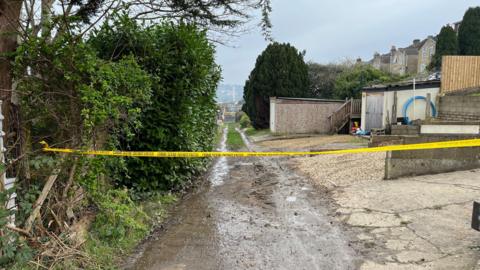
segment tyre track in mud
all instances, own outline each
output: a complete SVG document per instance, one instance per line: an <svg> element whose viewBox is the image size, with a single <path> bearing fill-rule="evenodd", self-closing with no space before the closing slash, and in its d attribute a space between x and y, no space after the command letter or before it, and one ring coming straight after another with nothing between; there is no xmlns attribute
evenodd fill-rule
<svg viewBox="0 0 480 270"><path fill-rule="evenodd" d="M142 249L125 269L318 269L355 269L357 264L354 251L350 247L340 228L329 215L326 206L327 200L321 197L305 179L297 175L286 167L286 158L259 158L223 159L216 160L209 176L210 185L200 190L181 203L174 211L171 221L149 241L143 245ZM242 137L250 151L257 150L241 132ZM220 151L225 150L225 133L221 144Z"/></svg>

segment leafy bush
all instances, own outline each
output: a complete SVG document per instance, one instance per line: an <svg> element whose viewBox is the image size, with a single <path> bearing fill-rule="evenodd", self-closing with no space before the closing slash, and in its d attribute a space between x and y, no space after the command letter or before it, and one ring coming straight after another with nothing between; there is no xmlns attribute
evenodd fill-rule
<svg viewBox="0 0 480 270"><path fill-rule="evenodd" d="M112 221L111 227L102 229L102 236L108 231L119 238L133 222L125 222L122 215L133 214L131 210L120 208L124 205L130 209L133 204L128 204L125 197L116 198L123 194L106 192L111 188L110 179L114 171L106 170L112 167L121 168L122 159L115 159L115 162L105 159L47 154L34 150L39 147L38 142L44 140L59 147L72 148L115 148L120 142L132 137L141 124L139 118L143 109L150 104L152 93L150 74L143 70L134 57L127 55L114 61L98 58L92 46L66 32L51 41L41 37L33 36L23 42L16 51L14 64L18 98L20 103L22 123L22 147L25 154L18 169L16 226L30 230L30 224L25 224L25 220L30 216L33 205L44 185L46 179L58 169L59 173L41 208L39 218L32 225L31 232L36 238L27 242L36 248L44 248L52 238L52 233L62 237L68 237L67 228L75 222L84 213L87 206L96 205L99 210L99 220ZM13 240L16 248L13 256L22 256L24 243ZM37 260L48 265L51 261L45 253L39 251ZM106 204L105 197L110 201L111 205ZM140 227L133 228L140 231ZM44 224L38 224L39 220Z"/></svg>
<svg viewBox="0 0 480 270"><path fill-rule="evenodd" d="M10 216L16 212L11 209L6 209L5 207L8 200L14 191L14 189L8 189L10 190L0 192L0 228L2 228L1 232L0 243L0 267L9 265L10 263L15 262L20 264L26 262L32 258L34 254L33 250L30 248L24 238L20 237L17 233L7 229L5 227L9 222Z"/></svg>
<svg viewBox="0 0 480 270"><path fill-rule="evenodd" d="M164 23L149 27L144 27L125 17L120 17L111 25L105 25L90 41L102 58L115 60L133 54L140 65L153 78L152 89L153 96L151 105L146 107L140 118L142 125L134 138L124 140L121 145L122 149L142 151L156 150L177 151L212 151L216 129L215 115L216 117L215 91L220 78L220 69L215 63L213 46L209 42L205 32L199 30L193 25L182 24L176 25ZM126 161L128 170L123 178L117 180L119 185L135 188L137 191L148 192L182 187L196 174L204 170L206 165L206 160L200 159L147 159L131 158Z"/></svg>
<svg viewBox="0 0 480 270"><path fill-rule="evenodd" d="M334 88L334 98L340 99L351 98L360 98L361 94L361 89L366 86L370 84L377 83L383 83L397 81L401 79L402 77L386 73L382 71L376 69L369 65L360 64L356 64L350 68L345 69L343 72L336 77Z"/></svg>
<svg viewBox="0 0 480 270"><path fill-rule="evenodd" d="M19 94L24 122L32 122L31 129L32 141L46 140L54 143L67 142L57 146L75 148L94 145L101 146L115 133L110 131L121 130L126 134L132 133L139 125L138 117L142 109L150 103L151 91L151 85L149 75L141 69L134 58L128 56L120 58L116 63L98 58L91 46L66 35L50 43L41 38L33 38L21 44L16 54L15 65L15 73L18 80L17 90Z"/></svg>
<svg viewBox="0 0 480 270"><path fill-rule="evenodd" d="M251 122L247 114L242 114L242 115L239 122L241 128L247 128L251 126Z"/></svg>
<svg viewBox="0 0 480 270"><path fill-rule="evenodd" d="M95 198L95 202L99 210L94 222L92 226L94 234L98 236L100 240L121 241L126 237L133 237L130 235L139 235L143 236L148 231L148 227L142 220L147 220L147 215L139 208L135 204L130 198L127 190L112 189L101 195Z"/></svg>
<svg viewBox="0 0 480 270"><path fill-rule="evenodd" d="M76 180L85 192L85 196L88 200L88 204L96 208L96 215L91 230L95 238L106 243L117 243L121 242L125 239L135 239L144 236L148 230L147 224L149 219L143 211L131 198L127 189L115 189L112 185L111 172L110 167L121 168L123 160L113 157L99 157L79 157L77 165L82 168L87 168L89 169L77 175Z"/></svg>
<svg viewBox="0 0 480 270"><path fill-rule="evenodd" d="M49 266L52 261L44 252L32 253L27 243L36 248L45 248L57 245L52 234L68 240L69 228L91 209L97 209L91 237L105 245L124 241L119 247L125 247L127 242L143 237L150 228L150 219L132 199L135 194L122 186L133 187L140 191L158 194L159 190L181 187L194 175L205 169L206 159L130 159L46 154L36 150L38 141L45 140L56 147L88 149L167 150L202 151L211 150L216 130L215 90L220 78L220 70L214 61L214 50L204 32L191 25L162 24L149 27L141 26L125 17L121 17L110 26L110 21L87 42L75 34L78 30L75 26L56 33L53 39L34 34L24 40L12 58L20 111L15 117L21 118L21 151L26 155L19 161L17 226L27 228L35 236L26 241L13 232L2 230L0 245L1 263L21 262L37 254L36 261ZM41 207L39 218L32 224L25 223L47 178L52 176L56 179ZM0 210L0 226L4 225L7 216L12 212ZM74 265L75 258L58 256L66 263ZM5 199L0 194L0 204Z"/></svg>

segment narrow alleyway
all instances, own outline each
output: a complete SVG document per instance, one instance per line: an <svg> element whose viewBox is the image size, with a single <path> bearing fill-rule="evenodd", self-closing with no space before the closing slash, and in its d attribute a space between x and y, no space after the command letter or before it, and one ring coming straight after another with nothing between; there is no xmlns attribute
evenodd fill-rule
<svg viewBox="0 0 480 270"><path fill-rule="evenodd" d="M209 184L180 204L172 215L172 220L150 241L145 244L136 258L125 268L142 270L151 269L355 269L358 263L348 241L326 209L326 200L304 179L286 168L282 159L267 158L231 159L219 158L209 174ZM255 147L247 143L249 150L255 150ZM222 146L224 151L225 141L224 135Z"/></svg>

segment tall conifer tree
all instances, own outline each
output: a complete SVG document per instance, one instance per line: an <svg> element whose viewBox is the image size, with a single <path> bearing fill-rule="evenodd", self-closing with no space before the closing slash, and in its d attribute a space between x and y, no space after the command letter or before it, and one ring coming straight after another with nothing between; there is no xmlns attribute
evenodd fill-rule
<svg viewBox="0 0 480 270"><path fill-rule="evenodd" d="M244 97L246 104L244 108L246 112L249 116L255 128L269 128L269 98L274 96L281 97L310 97L309 88L308 67L304 60L304 52L300 52L294 47L289 44L281 44L276 42L269 45L256 60L256 64L244 86Z"/></svg>
<svg viewBox="0 0 480 270"><path fill-rule="evenodd" d="M443 26L437 38L436 49L435 54L432 60L431 69L436 70L441 70L441 65L442 57L446 55L458 55L458 49L457 34L451 26Z"/></svg>
<svg viewBox="0 0 480 270"><path fill-rule="evenodd" d="M476 7L468 9L464 16L462 23L459 29L459 34L458 38L459 44L459 51L461 55L480 55L480 7Z"/></svg>

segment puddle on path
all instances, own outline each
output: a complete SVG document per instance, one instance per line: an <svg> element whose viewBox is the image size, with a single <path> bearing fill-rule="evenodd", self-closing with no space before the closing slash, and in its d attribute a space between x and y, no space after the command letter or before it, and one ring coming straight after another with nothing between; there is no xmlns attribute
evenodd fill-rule
<svg viewBox="0 0 480 270"><path fill-rule="evenodd" d="M218 157L212 167L209 177L209 180L213 186L217 186L222 184L228 174L229 169L228 166L227 158L225 157ZM226 143L227 137L227 128L224 128L222 136L219 147L218 146L217 151L223 152L227 151Z"/></svg>
<svg viewBox="0 0 480 270"><path fill-rule="evenodd" d="M332 224L324 204L305 179L301 178L279 164L282 159L262 158L217 159L209 177L211 184L182 202L175 210L169 223L149 241L125 269L149 270L154 269L331 269L355 269L355 262L353 252L338 228ZM243 134L242 135L249 150L255 150ZM226 139L225 134L222 138L221 150ZM307 187L309 191L302 191L300 187Z"/></svg>

